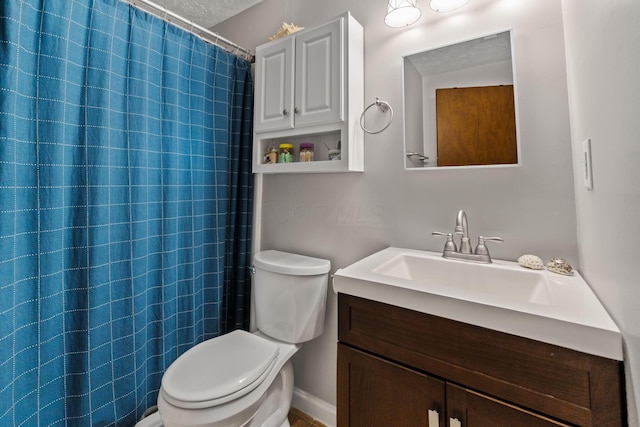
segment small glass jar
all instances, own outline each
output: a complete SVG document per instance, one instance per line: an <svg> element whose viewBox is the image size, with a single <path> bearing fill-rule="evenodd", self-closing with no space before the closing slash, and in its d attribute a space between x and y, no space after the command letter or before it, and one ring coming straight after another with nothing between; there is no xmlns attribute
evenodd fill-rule
<svg viewBox="0 0 640 427"><path fill-rule="evenodd" d="M302 162L310 162L314 160L314 144L312 143L301 143L300 146L299 157L299 161Z"/></svg>
<svg viewBox="0 0 640 427"><path fill-rule="evenodd" d="M278 163L289 163L293 162L293 144L287 143L283 143L279 144L279 154Z"/></svg>
<svg viewBox="0 0 640 427"><path fill-rule="evenodd" d="M278 149L274 146L269 149L269 151L265 154L264 159L264 163L267 164L273 164L277 163L278 157Z"/></svg>

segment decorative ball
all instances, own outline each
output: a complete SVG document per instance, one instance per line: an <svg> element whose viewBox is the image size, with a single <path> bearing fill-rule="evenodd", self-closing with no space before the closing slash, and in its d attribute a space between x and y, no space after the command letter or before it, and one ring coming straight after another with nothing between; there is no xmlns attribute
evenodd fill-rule
<svg viewBox="0 0 640 427"><path fill-rule="evenodd" d="M552 258L547 264L546 266L549 271L560 274L570 276L568 275L573 275L573 270L570 264L565 260L561 258Z"/></svg>
<svg viewBox="0 0 640 427"><path fill-rule="evenodd" d="M523 266L523 267L536 270L540 270L544 268L543 261L537 256L529 254L526 254L519 257L518 261L519 265Z"/></svg>

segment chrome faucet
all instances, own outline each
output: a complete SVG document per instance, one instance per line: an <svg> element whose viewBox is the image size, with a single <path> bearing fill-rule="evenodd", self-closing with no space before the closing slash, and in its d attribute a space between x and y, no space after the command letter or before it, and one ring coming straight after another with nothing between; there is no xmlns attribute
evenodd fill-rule
<svg viewBox="0 0 640 427"><path fill-rule="evenodd" d="M466 214L464 210L460 210L457 215L455 229L455 234L458 235L458 234L462 235L461 239L459 252L465 254L471 254L471 246L469 242L468 229L468 223Z"/></svg>
<svg viewBox="0 0 640 427"><path fill-rule="evenodd" d="M454 241L452 233L432 232L432 235L446 236L447 238L442 256L445 258L462 260L466 261L484 263L492 263L489 251L485 244L486 241L490 241L503 242L503 239L499 237L487 237L479 236L477 247L472 252L468 233L468 225L467 216L464 210L460 210L457 215L454 235L461 235L459 250Z"/></svg>

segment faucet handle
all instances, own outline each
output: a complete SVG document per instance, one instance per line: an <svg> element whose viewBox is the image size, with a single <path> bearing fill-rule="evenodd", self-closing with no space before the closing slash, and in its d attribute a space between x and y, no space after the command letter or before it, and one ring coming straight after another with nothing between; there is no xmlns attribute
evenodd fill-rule
<svg viewBox="0 0 640 427"><path fill-rule="evenodd" d="M457 251L457 248L454 241L453 242L453 237L452 233L445 233L436 231L432 231L432 235L437 236L443 236L447 237L447 240L444 247L444 251L448 251L455 252Z"/></svg>
<svg viewBox="0 0 640 427"><path fill-rule="evenodd" d="M504 239L500 237L489 237L479 236L478 239L478 243L475 249L475 254L482 255L489 255L488 249L487 248L485 244L485 241L494 241L500 243L504 242Z"/></svg>
<svg viewBox="0 0 640 427"><path fill-rule="evenodd" d="M486 241L495 241L500 243L504 242L504 239L500 237L489 237L479 236L478 241L479 239L479 243Z"/></svg>

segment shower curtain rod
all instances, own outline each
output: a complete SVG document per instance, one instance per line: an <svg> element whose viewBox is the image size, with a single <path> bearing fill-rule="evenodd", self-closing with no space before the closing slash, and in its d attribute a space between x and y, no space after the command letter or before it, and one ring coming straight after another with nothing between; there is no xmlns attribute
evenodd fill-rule
<svg viewBox="0 0 640 427"><path fill-rule="evenodd" d="M204 40L221 48L229 52L243 57L251 62L255 62L255 54L250 50L240 46L237 44L200 25L169 10L165 7L157 4L149 0L122 0L131 5L160 18L198 36ZM140 2L153 10L138 6ZM180 22L179 23L173 22L170 18Z"/></svg>

